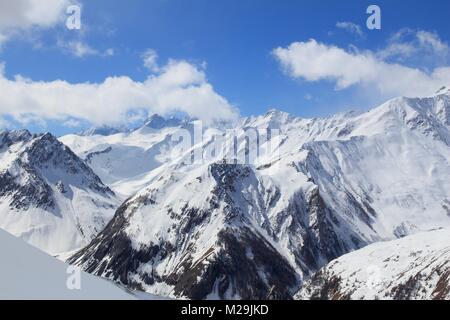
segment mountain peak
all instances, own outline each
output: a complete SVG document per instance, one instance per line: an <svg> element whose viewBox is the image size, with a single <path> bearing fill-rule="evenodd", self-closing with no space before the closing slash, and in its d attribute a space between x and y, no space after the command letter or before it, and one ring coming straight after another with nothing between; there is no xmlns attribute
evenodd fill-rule
<svg viewBox="0 0 450 320"><path fill-rule="evenodd" d="M145 122L144 127L147 127L153 129L162 129L166 127L175 127L180 125L182 121L174 117L171 117L167 118L163 117L158 114L154 114L148 118Z"/></svg>
<svg viewBox="0 0 450 320"><path fill-rule="evenodd" d="M33 137L33 135L27 130L15 130L13 131L4 131L0 132L0 149L4 146L10 147L10 146L20 142L26 142L30 141Z"/></svg>
<svg viewBox="0 0 450 320"><path fill-rule="evenodd" d="M91 127L91 128L80 133L79 135L84 136L95 136L93 135L107 136L126 132L129 130L124 126L120 126L116 127L107 125L102 125L104 126L95 127Z"/></svg>
<svg viewBox="0 0 450 320"><path fill-rule="evenodd" d="M265 115L266 118L280 116L292 116L288 113L275 108L272 108L268 110Z"/></svg>
<svg viewBox="0 0 450 320"><path fill-rule="evenodd" d="M53 149L56 148L63 146L63 144L54 136L51 133L47 132L39 135L35 135L34 138L33 142L31 146L39 146L43 148L45 149L42 151L48 152Z"/></svg>
<svg viewBox="0 0 450 320"><path fill-rule="evenodd" d="M86 245L106 224L112 216L115 207L118 203L116 196L85 163L82 159L77 156L66 146L50 133L31 135L27 130L0 133L0 156L1 160L0 181L0 193L2 228L44 250L53 254L74 250ZM67 238L61 238L61 234L70 234ZM30 214L22 215L29 210L32 210Z"/></svg>
<svg viewBox="0 0 450 320"><path fill-rule="evenodd" d="M450 86L444 86L440 88L436 93L438 95L445 94L449 94L450 92Z"/></svg>
<svg viewBox="0 0 450 320"><path fill-rule="evenodd" d="M268 128L277 129L295 119L295 117L288 113L274 108L270 108L268 112L266 112L264 116L259 116L255 118L249 118L249 121L253 122L253 125L258 126L267 126Z"/></svg>

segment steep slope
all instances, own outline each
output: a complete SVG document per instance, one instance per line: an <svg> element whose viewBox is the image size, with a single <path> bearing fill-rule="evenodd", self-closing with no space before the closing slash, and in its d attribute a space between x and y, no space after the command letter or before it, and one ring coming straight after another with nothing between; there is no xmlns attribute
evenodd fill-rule
<svg viewBox="0 0 450 320"><path fill-rule="evenodd" d="M119 204L117 197L72 151L50 134L38 135L32 135L26 131L5 131L0 134L0 227L49 253L56 254L75 250L87 244L102 230L112 217Z"/></svg>
<svg viewBox="0 0 450 320"><path fill-rule="evenodd" d="M369 214L366 218L374 232L363 232L367 236L380 237L384 239L403 236L422 230L427 230L448 225L450 218L448 210L450 184L447 178L450 173L450 164L449 131L442 114L450 110L449 94L423 99L395 99L367 113L350 120L346 126L350 128L348 137L331 141L315 141L304 145L309 157L305 163L307 174L319 185L326 203L344 213L349 204L365 207Z"/></svg>
<svg viewBox="0 0 450 320"><path fill-rule="evenodd" d="M450 227L449 205L450 199L450 150L447 139L449 132L441 113L450 110L448 94L422 99L397 98L364 114L344 114L322 119L300 119L272 109L264 116L243 119L238 129L232 132L226 130L206 131L202 142L176 154L147 174L147 186L132 197L117 211L113 220L91 244L71 258L70 262L82 266L85 270L114 280L131 287L138 287L151 293L200 299L215 297L260 299L290 297L303 281L329 262L338 257L376 242L394 239L435 228ZM192 154L203 154L203 162L189 163ZM236 159L250 159L249 155L256 155L254 159L240 164ZM259 136L252 142L246 139L256 131ZM214 143L215 151L211 157L210 148Z"/></svg>
<svg viewBox="0 0 450 320"><path fill-rule="evenodd" d="M377 243L360 250L345 255L331 262L313 276L295 297L299 299L386 299L392 300L427 299L446 300L450 299L450 229L443 229L418 234L394 241Z"/></svg>
<svg viewBox="0 0 450 320"><path fill-rule="evenodd" d="M66 300L74 299L89 300L94 299L121 300L135 299L133 295L104 280L86 273L82 272L80 279L81 290L68 290L67 284L70 274L67 272L69 265L63 263L16 238L8 234L4 231L0 230L0 253L2 260L0 267L0 299L9 299L13 300L34 299L44 300L51 299Z"/></svg>
<svg viewBox="0 0 450 320"><path fill-rule="evenodd" d="M132 288L137 288L158 294L199 299L218 297L223 298L265 299L271 297L290 298L298 284L295 271L283 257L252 216L242 208L255 185L256 180L251 170L242 166L222 164L211 164L204 173L203 167L186 174L161 176L161 180L142 193L137 195L122 206L111 223L89 246L70 259L70 263L81 264L87 271L115 280Z"/></svg>

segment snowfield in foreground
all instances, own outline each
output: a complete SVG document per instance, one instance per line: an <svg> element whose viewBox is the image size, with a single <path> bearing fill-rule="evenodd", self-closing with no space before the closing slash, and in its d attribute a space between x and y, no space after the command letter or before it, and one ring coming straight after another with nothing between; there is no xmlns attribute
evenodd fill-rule
<svg viewBox="0 0 450 320"><path fill-rule="evenodd" d="M345 299L383 299L406 300L425 299L446 300L450 299L450 229L442 229L418 234L394 241L377 243L352 253L343 256L331 262L324 268L317 273L312 278L296 296L300 299L332 299L336 300Z"/></svg>
<svg viewBox="0 0 450 320"><path fill-rule="evenodd" d="M45 300L49 299L78 300L95 300L99 299L118 300L125 300L136 299L133 295L128 293L111 283L107 281L83 272L81 274L81 290L69 290L66 285L68 279L70 275L67 271L68 266L54 258L5 232L6 231L0 230L0 256L2 257L0 265L0 299L34 299Z"/></svg>

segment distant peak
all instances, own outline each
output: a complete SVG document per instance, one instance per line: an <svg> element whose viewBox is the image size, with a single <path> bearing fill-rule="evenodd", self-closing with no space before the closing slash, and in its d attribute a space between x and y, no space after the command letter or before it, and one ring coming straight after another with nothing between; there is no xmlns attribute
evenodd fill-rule
<svg viewBox="0 0 450 320"><path fill-rule="evenodd" d="M42 137L40 138L49 139L54 139L54 137L50 132L46 132L40 136Z"/></svg>
<svg viewBox="0 0 450 320"><path fill-rule="evenodd" d="M30 140L33 136L29 131L25 129L20 129L22 130L15 130L9 131L5 130L0 133L0 140L5 141L5 140L12 144L22 141L26 141Z"/></svg>
<svg viewBox="0 0 450 320"><path fill-rule="evenodd" d="M279 124L288 122L296 118L289 113L276 109L272 108L265 114L264 118L272 122L276 122L279 123Z"/></svg>
<svg viewBox="0 0 450 320"><path fill-rule="evenodd" d="M93 135L107 136L125 132L129 131L128 130L125 126L121 126L115 127L107 125L97 127L93 127L80 133L79 135L84 136L95 136Z"/></svg>
<svg viewBox="0 0 450 320"><path fill-rule="evenodd" d="M47 144L47 143L59 145L60 143L58 139L49 132L44 133L36 136L35 135L34 144L38 145L43 144Z"/></svg>
<svg viewBox="0 0 450 320"><path fill-rule="evenodd" d="M146 127L154 129L161 129L167 127L173 127L178 126L181 124L181 120L178 119L174 117L165 118L161 116L158 114L154 114L148 118L145 122L144 127Z"/></svg>
<svg viewBox="0 0 450 320"><path fill-rule="evenodd" d="M450 91L450 87L444 86L440 88L436 93L437 94L442 94L449 93Z"/></svg>
<svg viewBox="0 0 450 320"><path fill-rule="evenodd" d="M272 109L269 109L265 115L265 117L270 117L280 115L285 115L289 116L289 114L288 113L275 108L270 108Z"/></svg>
<svg viewBox="0 0 450 320"><path fill-rule="evenodd" d="M165 118L158 114L154 114L152 115L145 121L145 125L151 125L152 123L165 121Z"/></svg>

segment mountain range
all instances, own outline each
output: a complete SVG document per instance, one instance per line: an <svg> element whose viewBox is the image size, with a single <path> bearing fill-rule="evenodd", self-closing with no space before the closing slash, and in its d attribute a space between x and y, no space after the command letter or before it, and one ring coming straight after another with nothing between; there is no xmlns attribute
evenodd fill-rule
<svg viewBox="0 0 450 320"><path fill-rule="evenodd" d="M264 115L242 118L237 123L200 125L196 120L180 120L154 115L139 128L132 130L92 130L88 133L63 136L57 139L50 134L33 135L26 131L2 132L0 136L0 227L51 254L92 274L105 278L129 289L172 298L207 299L448 299L450 288L448 257L450 216L450 91L442 88L435 96L420 98L397 98L364 113L346 113L324 118L304 119L273 109ZM373 269L377 274L375 287L367 283Z"/></svg>

